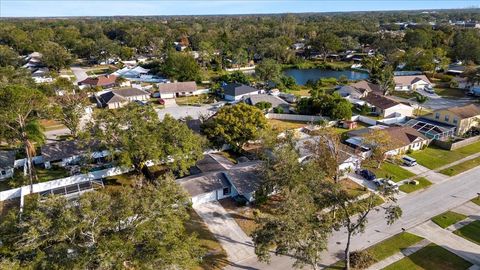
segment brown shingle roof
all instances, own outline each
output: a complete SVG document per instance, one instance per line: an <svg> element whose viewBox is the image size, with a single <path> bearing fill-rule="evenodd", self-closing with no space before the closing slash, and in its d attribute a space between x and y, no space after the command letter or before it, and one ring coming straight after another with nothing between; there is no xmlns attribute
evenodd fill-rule
<svg viewBox="0 0 480 270"><path fill-rule="evenodd" d="M355 83L348 85L355 88L363 93L364 92L379 92L381 91L380 86L369 82L365 80L362 80Z"/></svg>
<svg viewBox="0 0 480 270"><path fill-rule="evenodd" d="M401 104L398 102L393 100L382 95L371 92L367 96L363 98L363 100L376 107L384 110L395 106Z"/></svg>
<svg viewBox="0 0 480 270"><path fill-rule="evenodd" d="M192 81L188 82L185 82L167 83L158 84L158 91L161 93L166 93L164 94L172 93L189 92L193 92L197 90L197 87L196 82Z"/></svg>
<svg viewBox="0 0 480 270"><path fill-rule="evenodd" d="M428 78L424 75L414 75L410 76L394 76L394 81L396 85L410 85L421 80L422 80L430 84L432 84L431 83Z"/></svg>
<svg viewBox="0 0 480 270"><path fill-rule="evenodd" d="M385 129L383 130L387 132L388 132L391 138L396 142L402 146L406 146L412 143L418 138L425 140L427 139L424 135L419 132L411 127L405 126L394 126L396 127L392 127Z"/></svg>
<svg viewBox="0 0 480 270"><path fill-rule="evenodd" d="M117 78L115 75L103 75L93 78L94 77L89 77L78 83L81 85L100 86L106 86L111 85L115 83Z"/></svg>
<svg viewBox="0 0 480 270"><path fill-rule="evenodd" d="M480 107L474 104L471 104L460 107L455 107L447 108L446 110L464 119L473 117L478 116L480 115Z"/></svg>

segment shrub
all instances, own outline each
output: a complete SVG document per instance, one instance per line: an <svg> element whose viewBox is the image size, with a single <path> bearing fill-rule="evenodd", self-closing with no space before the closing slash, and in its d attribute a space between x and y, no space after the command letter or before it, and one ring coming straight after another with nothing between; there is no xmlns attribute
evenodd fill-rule
<svg viewBox="0 0 480 270"><path fill-rule="evenodd" d="M276 107L273 109L274 113L283 114L284 112L283 108L281 107Z"/></svg>
<svg viewBox="0 0 480 270"><path fill-rule="evenodd" d="M365 251L354 251L350 253L350 257L351 267L357 269L363 269L367 268L373 264L374 262L375 264L375 260L373 257L369 252Z"/></svg>

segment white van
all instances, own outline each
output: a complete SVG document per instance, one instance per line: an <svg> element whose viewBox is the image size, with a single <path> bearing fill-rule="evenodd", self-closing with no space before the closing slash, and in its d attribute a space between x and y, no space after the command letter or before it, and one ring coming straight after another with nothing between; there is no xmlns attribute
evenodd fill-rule
<svg viewBox="0 0 480 270"><path fill-rule="evenodd" d="M402 159L402 161L405 166L409 166L409 167L417 165L417 163L416 159L412 158L408 156L404 156Z"/></svg>

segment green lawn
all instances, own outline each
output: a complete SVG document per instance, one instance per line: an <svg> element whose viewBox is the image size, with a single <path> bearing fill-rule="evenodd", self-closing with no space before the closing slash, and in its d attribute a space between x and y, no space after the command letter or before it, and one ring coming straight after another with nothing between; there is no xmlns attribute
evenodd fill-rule
<svg viewBox="0 0 480 270"><path fill-rule="evenodd" d="M480 142L477 142L470 145L451 151L445 150L432 145L421 151L417 151L409 155L416 159L418 163L430 169L435 169L453 162L474 154L480 152Z"/></svg>
<svg viewBox="0 0 480 270"><path fill-rule="evenodd" d="M208 95L204 94L200 95L179 97L175 98L175 100L178 105L185 105L200 104L204 104L208 103L209 99Z"/></svg>
<svg viewBox="0 0 480 270"><path fill-rule="evenodd" d="M226 266L228 262L227 258L227 254L213 234L209 230L202 220L195 211L191 210L190 213L190 219L185 225L187 231L191 233L195 233L200 242L200 245L207 251L207 255L203 258L203 262L200 266L194 269L207 269L211 270L222 269Z"/></svg>
<svg viewBox="0 0 480 270"><path fill-rule="evenodd" d="M464 270L469 268L472 264L468 262L447 250L437 245L432 243L418 251L409 256L402 259L384 268L384 270L445 270Z"/></svg>
<svg viewBox="0 0 480 270"><path fill-rule="evenodd" d="M366 249L367 252L371 254L374 260L374 263L381 261L408 247L409 247L423 240L423 238L413 234L407 232L403 232L387 239ZM334 264L326 268L330 270L337 269L343 269L344 263L343 259Z"/></svg>
<svg viewBox="0 0 480 270"><path fill-rule="evenodd" d="M443 228L446 228L466 218L467 218L467 216L452 211L448 211L444 213L434 217L431 220L436 224Z"/></svg>
<svg viewBox="0 0 480 270"><path fill-rule="evenodd" d="M399 187L400 190L406 193L410 193L415 191L418 190L423 189L433 184L425 178L423 177L419 177L421 178L414 179L419 182L418 183L417 185L409 184L404 184Z"/></svg>
<svg viewBox="0 0 480 270"><path fill-rule="evenodd" d="M415 174L395 164L387 162L384 162L380 168L381 169L379 169L372 167L368 168L368 169L373 171L377 177L378 178L390 178L395 182L397 182L415 176Z"/></svg>
<svg viewBox="0 0 480 270"><path fill-rule="evenodd" d="M443 97L448 98L461 98L466 96L466 91L461 89L453 88L443 88L435 87L434 89L436 93L437 94Z"/></svg>
<svg viewBox="0 0 480 270"><path fill-rule="evenodd" d="M341 181L340 180L340 185L344 188L351 197L355 198L362 195L367 193L368 192L365 187L357 183L352 180L347 178Z"/></svg>
<svg viewBox="0 0 480 270"><path fill-rule="evenodd" d="M471 169L480 165L480 157L479 157L461 163L445 169L444 169L439 172L448 176L453 176Z"/></svg>
<svg viewBox="0 0 480 270"><path fill-rule="evenodd" d="M470 201L472 201L472 202L480 206L480 196L478 196Z"/></svg>
<svg viewBox="0 0 480 270"><path fill-rule="evenodd" d="M456 234L462 237L479 245L480 245L480 221L478 220L477 220L461 228L454 232Z"/></svg>

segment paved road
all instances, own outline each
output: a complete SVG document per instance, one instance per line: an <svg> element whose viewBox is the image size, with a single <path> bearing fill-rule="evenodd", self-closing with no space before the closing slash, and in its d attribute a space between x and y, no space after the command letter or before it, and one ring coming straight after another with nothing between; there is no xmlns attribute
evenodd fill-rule
<svg viewBox="0 0 480 270"><path fill-rule="evenodd" d="M420 106L433 110L441 109L458 106L463 106L471 103L475 101L474 99L467 97L453 99L441 97L436 94L428 94L423 94L429 98L424 104ZM406 102L410 104L416 108L418 104L415 98L409 99L402 98L400 97L392 96L390 97L400 102Z"/></svg>
<svg viewBox="0 0 480 270"><path fill-rule="evenodd" d="M86 72L83 68L79 67L71 67L71 69L74 74L76 78L75 83L76 84L81 81L85 80L88 76Z"/></svg>
<svg viewBox="0 0 480 270"><path fill-rule="evenodd" d="M399 205L403 211L403 215L401 219L389 227L385 222L383 211L374 212L370 214L368 224L364 233L353 237L352 250L356 250L363 249L379 242L401 232L402 228L409 229L419 225L430 219L432 217L459 206L471 199L475 197L480 190L480 167L453 177L445 182L431 186L430 188L403 197L398 200ZM271 266L258 262L255 257L239 262L226 269L291 269L293 261L291 258L283 256L281 257L273 256ZM344 230L333 233L328 245L328 251L324 253L322 264L329 265L336 262L342 253L346 239L346 234ZM476 256L480 254L480 250L478 250Z"/></svg>

